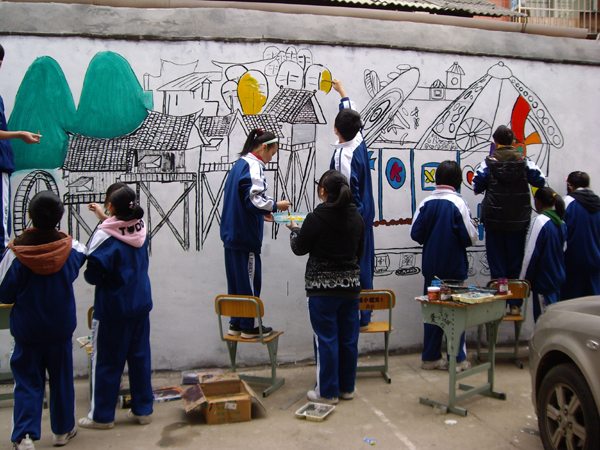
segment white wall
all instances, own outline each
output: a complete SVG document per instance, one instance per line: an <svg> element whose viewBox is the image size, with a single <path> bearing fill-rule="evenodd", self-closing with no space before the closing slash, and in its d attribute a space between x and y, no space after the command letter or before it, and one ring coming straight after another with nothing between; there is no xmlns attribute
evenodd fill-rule
<svg viewBox="0 0 600 450"><path fill-rule="evenodd" d="M115 39L107 30L105 36L48 36L29 34L25 27L17 34L0 36L7 55L0 71L0 91L9 115L23 76L36 57L51 56L63 69L77 105L88 63L99 52L112 51L126 58L142 87L144 74L160 75L161 59L178 64L197 62L194 72L221 71L213 62L245 63L249 69L268 73L263 55L267 47L309 49L314 63L326 67L334 78L340 78L360 111L372 100L365 79L365 70L376 73L382 85L392 81L403 70L412 69L380 92L380 97L397 84L406 97L389 132L380 135L371 148L374 152L373 182L379 206L380 154L382 167L381 217L385 222L411 218L413 197L416 204L429 193L421 189L421 164L459 157L465 174L483 160L490 145L483 142L473 148L454 134L446 143L453 151L425 150L425 143L444 111L450 105L452 116L463 105L470 113L456 121L456 126L468 129L467 124L489 125L492 132L498 125L510 123L519 85L525 84L533 114L542 109L549 123L528 116L524 130L527 137L539 132L542 143L529 146L528 151L533 158L541 157L540 164L548 173L549 184L561 194L565 194L565 178L570 171L587 170L595 188L599 158L593 147L600 139L597 121L600 110L599 60L586 61L593 42L519 35L509 37L520 54L526 45L537 45L542 56L510 57L511 48L503 49L504 54L481 55L477 40L508 39L505 34L421 24L420 33L440 33L451 36L456 47L464 39L463 51L449 52L442 48L407 49L360 46L328 45L322 42L340 43L329 32L330 23L309 19L320 35L320 43L310 43L304 34L298 34L298 42L282 44L276 37L259 42L245 42L242 36L234 42L223 42L198 32L199 40L189 37L148 40ZM184 251L165 225L152 241L151 274L155 310L151 313L153 364L154 369L176 369L228 365L226 347L219 339L214 306L214 296L226 292L222 244L214 221L202 248L196 251L194 199L190 198L190 250ZM307 314L303 282L305 259L294 256L289 248L287 228L280 228L276 239L271 238L271 226L266 226L263 247L263 288L261 296L266 306L265 324L286 332L280 340L279 361L294 362L312 357L312 333ZM422 342L421 311L414 299L422 290L422 275L396 276L395 270L401 268L401 254L413 254L415 267L420 267L420 253L409 236L409 225L382 225L374 229L380 276L375 278L375 287L393 289L397 296L391 347L401 349L417 348ZM328 168L332 150L329 144L335 140L331 125L338 109L339 96L333 91L315 93L327 123L317 126L316 178ZM437 78L446 84L446 72L456 61L464 71L462 89L446 93L446 100L430 101L428 88ZM93 303L93 289L80 277L75 284L79 324L75 336L87 335L86 312ZM403 186L394 190L384 176L389 158L399 158L409 173ZM151 185L152 192L166 211L183 188L178 183ZM474 101L451 102L470 86L486 75L491 68L492 78ZM480 240L473 252L471 284L487 282L488 276L480 260L483 246ZM582 59L569 64L547 61L553 44L565 49L571 47ZM245 348L239 353L240 363L253 364L267 361L266 351ZM361 337L360 350L364 352L383 348L381 336ZM227 79L224 73L222 79L211 84L211 101L220 102L219 115L226 114L219 87ZM1 370L6 367L11 337L4 330L0 335ZM462 190L475 217L478 201L466 182ZM75 351L76 372L84 374L86 365L84 351ZM78 23L78 15L89 11L72 7L65 25ZM51 171L61 194L66 192L61 169ZM29 170L15 173L11 181L14 193ZM273 76L267 76L270 101L279 89ZM198 172L197 158L191 151L186 172ZM354 25L366 30L377 26L368 20L355 20ZM21 12L16 5L0 4L0 13ZM181 227L183 215L181 206L174 214L173 223ZM414 192L411 186L411 151L415 167ZM512 329L505 325L500 339L512 337ZM216 191L221 180L215 175L210 187ZM269 24L274 15L256 15ZM153 225L159 221L155 210L151 210ZM235 14L226 26L236 28ZM199 9L189 11L206 21ZM515 79L497 77L510 71ZM399 24L396 29L400 37L405 25ZM547 132L553 121L556 127L552 135ZM524 334L528 337L532 326L530 320ZM199 203L206 213L211 205ZM161 111L161 104L155 102L154 110ZM84 14L86 23L95 20Z"/></svg>

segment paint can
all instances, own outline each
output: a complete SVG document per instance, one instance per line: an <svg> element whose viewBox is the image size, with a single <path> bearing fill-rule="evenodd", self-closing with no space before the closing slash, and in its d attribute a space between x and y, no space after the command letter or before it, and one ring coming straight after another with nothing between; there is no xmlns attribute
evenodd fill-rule
<svg viewBox="0 0 600 450"><path fill-rule="evenodd" d="M435 286L432 286L428 287L428 297L429 301L436 301L440 300L440 287Z"/></svg>

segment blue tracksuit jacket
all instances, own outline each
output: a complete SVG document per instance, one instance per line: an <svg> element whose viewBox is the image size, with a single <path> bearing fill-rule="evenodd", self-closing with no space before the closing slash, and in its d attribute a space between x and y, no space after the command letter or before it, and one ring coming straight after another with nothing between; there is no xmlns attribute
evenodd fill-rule
<svg viewBox="0 0 600 450"><path fill-rule="evenodd" d="M564 200L566 207L564 217L564 221L567 226L567 248L565 252L565 264L571 269L582 274L596 274L600 273L600 212L591 213L569 194Z"/></svg>
<svg viewBox="0 0 600 450"><path fill-rule="evenodd" d="M273 198L266 194L268 187L264 173L265 165L260 159L250 152L238 159L229 173L225 186L220 233L225 248L260 253L263 238L264 216L277 211L277 205Z"/></svg>
<svg viewBox="0 0 600 450"><path fill-rule="evenodd" d="M544 295L558 292L565 281L565 271L564 252L567 227L563 222L559 227L547 215L541 214L534 218L528 231L525 252L520 278L528 280L534 292Z"/></svg>
<svg viewBox="0 0 600 450"><path fill-rule="evenodd" d="M432 195L423 200L416 211L410 231L411 238L423 246L422 269L425 280L431 280L436 276L443 279L464 280L468 278L468 262L466 248L474 244L477 239L477 230L471 220L469 207L461 195L448 188L442 188L438 186Z"/></svg>
<svg viewBox="0 0 600 450"><path fill-rule="evenodd" d="M373 194L370 162L366 144L360 131L353 140L347 142L335 144L335 151L330 164L330 169L334 169L339 171L346 176L350 185L354 200L365 223L366 231L372 228L375 215L375 206ZM351 108L356 109L354 104L346 97L340 101L339 109Z"/></svg>
<svg viewBox="0 0 600 450"><path fill-rule="evenodd" d="M10 140L0 140L0 172L7 173L12 173L15 167L14 162L14 158L13 151L11 145ZM3 100L0 95L0 130L4 131L8 131Z"/></svg>
<svg viewBox="0 0 600 450"><path fill-rule="evenodd" d="M15 341L26 344L51 344L69 342L76 327L76 307L72 284L79 275L79 270L85 261L85 247L67 235L62 240L41 245L9 247L0 265L0 302L5 303L14 303L10 318L10 329Z"/></svg>
<svg viewBox="0 0 600 450"><path fill-rule="evenodd" d="M84 276L87 282L95 286L94 318L99 320L116 321L124 321L137 320L149 315L153 305L152 301L150 280L148 274L149 261L148 250L148 235L142 247L134 247L99 229L95 233L90 244L88 252L88 260Z"/></svg>

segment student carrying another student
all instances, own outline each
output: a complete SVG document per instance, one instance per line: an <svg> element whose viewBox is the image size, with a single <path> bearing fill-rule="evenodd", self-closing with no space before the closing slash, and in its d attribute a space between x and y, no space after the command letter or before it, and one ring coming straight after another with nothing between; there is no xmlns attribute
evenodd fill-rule
<svg viewBox="0 0 600 450"><path fill-rule="evenodd" d="M15 381L13 423L11 439L16 450L35 450L33 442L41 438L41 423L45 386L45 373L49 374L50 400L50 419L54 446L63 446L78 433L75 426L75 397L73 379L73 356L72 336L76 326L76 306L72 285L85 261L85 247L71 237L56 229L64 212L64 207L57 195L50 191L44 191L35 195L29 203L28 211L33 226L9 243L5 256L0 265L0 299L2 303L14 304L10 318L10 329L15 342L10 364Z"/></svg>
<svg viewBox="0 0 600 450"><path fill-rule="evenodd" d="M105 206L110 216L101 223L92 237L88 252L88 260L84 276L87 282L96 286L92 327L92 390L91 409L87 417L78 420L81 428L113 429L116 403L118 398L122 373L126 362L128 366L132 407L126 417L143 425L150 423L153 410L153 397L151 380L150 325L149 314L153 306L148 271L149 263L147 231L143 220L144 210L137 204L135 192L124 183L115 183L107 189ZM100 219L104 217L92 203L90 207Z"/></svg>

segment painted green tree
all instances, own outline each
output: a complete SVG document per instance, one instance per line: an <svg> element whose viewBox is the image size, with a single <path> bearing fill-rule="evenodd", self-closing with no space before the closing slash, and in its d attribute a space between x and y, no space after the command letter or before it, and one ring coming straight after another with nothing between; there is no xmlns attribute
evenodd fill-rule
<svg viewBox="0 0 600 450"><path fill-rule="evenodd" d="M37 168L42 169L53 169L62 166L68 147L68 136L65 130L70 128L75 118L75 106L71 91L60 66L52 57L38 57L30 66L22 80L15 99L15 103L8 124L10 130L25 130L43 134L39 144L28 145L17 139L12 140L16 170Z"/></svg>
<svg viewBox="0 0 600 450"><path fill-rule="evenodd" d="M125 135L135 130L144 121L152 107L152 93L144 91L127 60L117 53L111 52L100 52L94 56L88 67L85 77L76 116L75 124L70 131L79 134L91 137L104 138L112 138Z"/></svg>

